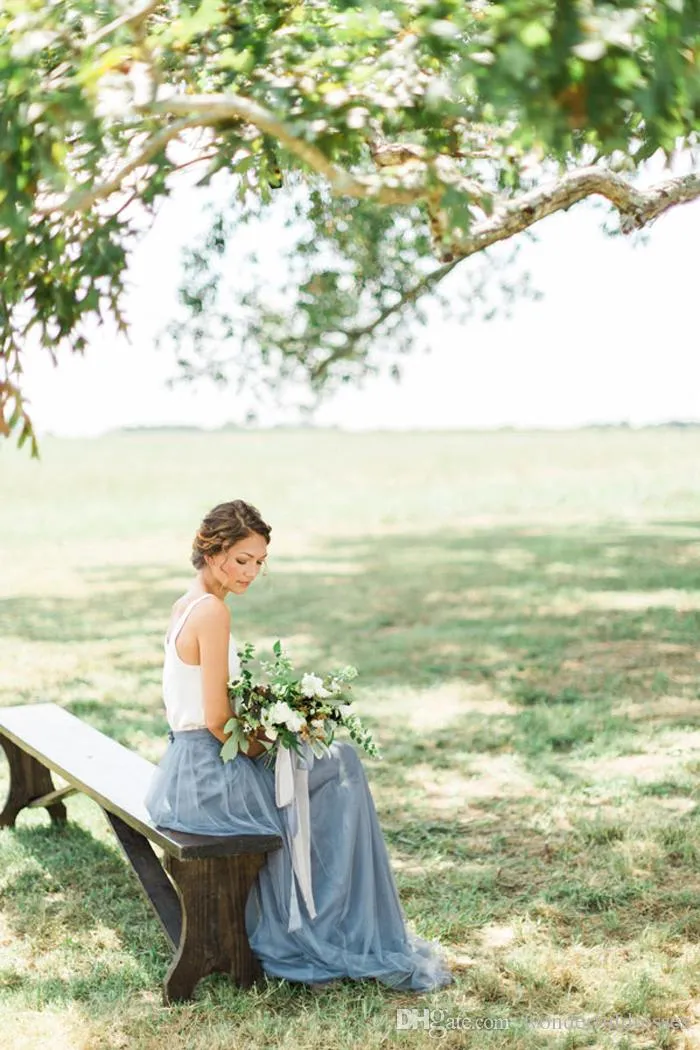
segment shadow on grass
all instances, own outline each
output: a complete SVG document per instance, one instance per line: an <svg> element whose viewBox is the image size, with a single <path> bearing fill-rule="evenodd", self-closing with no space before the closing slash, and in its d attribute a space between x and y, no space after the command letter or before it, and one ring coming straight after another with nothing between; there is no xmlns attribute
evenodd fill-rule
<svg viewBox="0 0 700 1050"><path fill-rule="evenodd" d="M410 761L467 774L474 755L497 756L515 752L532 775L545 770L563 782L577 783L565 759L643 750L645 702L675 691L687 702L653 714L655 726L688 729L700 726L697 647L700 613L683 596L700 585L700 523L683 522L683 535L676 536L671 521L651 527L591 526L568 529L524 526L320 541L315 556L277 558L275 573L259 582L246 600L230 599L236 640L291 639L290 654L301 665L318 669L351 662L361 669L356 691L370 726L378 734L391 760L403 758L397 744L405 736ZM149 758L165 747L166 724L160 696L162 644L172 602L182 593L168 582L187 573L187 566L136 565L85 570L95 594L89 599L10 599L0 604L0 627L18 640L71 643L117 641L108 660L87 661L85 674L61 679L52 698L122 743L141 749L152 740ZM411 694L406 703L435 713L412 740L400 697ZM442 712L434 691L445 685L448 711ZM6 691L5 703L34 698L29 690L21 696Z"/></svg>
<svg viewBox="0 0 700 1050"><path fill-rule="evenodd" d="M110 1003L128 1002L135 996L160 997L162 982L172 957L165 938L117 850L101 842L78 824L21 827L0 830L0 905L5 926L30 955L31 965L0 966L0 994L12 997L18 1008L36 1010L73 1003L88 1003L99 1009ZM228 1006L260 997L259 1008L284 1010L284 1018L303 1017L309 1003L318 999L306 985L269 978L259 990L240 990L225 975L215 974L198 983L196 1002ZM404 1002L408 993L395 991L371 979L340 982L345 990L385 1005L395 999ZM194 1004L184 1003L182 1008L190 1015Z"/></svg>
<svg viewBox="0 0 700 1050"><path fill-rule="evenodd" d="M71 700L63 705L69 712L94 726L109 736L126 746L134 746L134 741L144 736L157 738L164 748L167 742L168 726L164 710L155 710L141 706L134 699L118 701L111 696L108 703L98 699Z"/></svg>
<svg viewBox="0 0 700 1050"><path fill-rule="evenodd" d="M585 823L558 826L547 814L563 800L596 788L595 776L574 768L574 761L646 752L651 721L656 731L691 731L700 725L696 656L700 611L700 523L683 522L684 536L675 536L672 521L654 528L584 527L568 530L523 527L339 539L318 546L315 557L275 559L276 569L243 600L230 600L237 641L288 639L294 661L313 670L351 662L361 670L356 693L386 758L370 768L406 909L414 922L455 944L468 945L485 924L514 924L532 915L547 923L561 943L634 939L651 922L672 936L696 936L698 923L697 828L692 814L682 820L679 842L667 842L653 824L644 843L609 819L592 832ZM10 638L66 644L118 641L106 687L93 671L65 677L56 695L68 709L129 746L165 746L165 725L157 684L170 605L183 591L171 583L187 575L187 565L90 570L91 599L11 599L0 604L1 626ZM86 936L101 926L123 937L110 960L130 987L151 988L160 981L167 950L150 946L162 934L118 855L71 827L63 846L48 843L52 829L17 833L66 896L65 926ZM41 908L30 878L1 899L11 923L30 922L26 935L41 940L41 925L28 918ZM630 788L646 803L692 801L693 788L662 770L657 782ZM75 996L92 994L91 975L78 972ZM65 858L85 850L83 876ZM685 704L653 708L671 692ZM87 902L100 863L106 875Z"/></svg>
<svg viewBox="0 0 700 1050"><path fill-rule="evenodd" d="M78 824L70 822L63 827L45 825L0 830L0 856L4 859L0 888L0 902L4 921L18 939L28 944L37 963L29 969L20 966L0 979L13 990L21 992L27 1003L37 1008L55 1001L119 998L139 990L150 990L163 976L170 954L165 937L118 850L103 843ZM71 978L60 976L69 970Z"/></svg>

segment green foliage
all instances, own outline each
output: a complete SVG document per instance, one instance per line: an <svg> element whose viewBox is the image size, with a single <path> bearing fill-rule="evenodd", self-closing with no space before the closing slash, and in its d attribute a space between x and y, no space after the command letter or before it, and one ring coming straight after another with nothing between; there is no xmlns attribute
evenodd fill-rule
<svg viewBox="0 0 700 1050"><path fill-rule="evenodd" d="M400 379L402 361L420 343L422 328L427 319L426 300L429 295L445 313L455 313L464 321L477 314L488 315L495 298L506 312L517 296L535 297L527 273L512 274L520 246L509 252L474 258L461 270L459 288L443 292L438 280L455 265L435 266L430 238L418 208L381 208L369 201L333 197L324 186L314 185L302 196L292 189L276 214L285 213L296 234L292 243L279 249L285 281L273 289L266 278L265 262L255 250L236 257L235 280L231 279L231 255L222 250L241 228L256 221L262 212L256 202L243 206L235 199L216 209L204 234L183 251L184 270L179 296L182 308L167 326L161 342L187 349L180 362L182 378L193 381L204 375L220 381L235 370L252 384L251 372L257 367L256 379L262 389L275 390L283 380L306 381L317 396L390 366L394 379Z"/></svg>
<svg viewBox="0 0 700 1050"><path fill-rule="evenodd" d="M201 156L204 186L215 176L231 183L231 206L216 217L194 268L191 258L181 298L191 324L177 322L184 376L204 371L223 382L227 369L211 360L211 343L236 343L249 373L258 370L275 384L289 376L306 379L317 393L372 370L390 346L400 353L412 349L420 302L433 295L452 258L450 240L493 213L495 196L506 202L533 185L533 163L549 171L598 162L632 170L659 149L667 155L696 142L700 110L700 0L643 3L546 0L505 0L501 3L457 0L382 0L382 4L344 0L244 0L231 6L214 0L145 1L126 10L113 0L5 0L0 18L0 433L34 438L21 390L21 358L29 339L56 359L60 349L83 353L88 322L111 317L121 329L125 268L133 235L173 187L173 172ZM285 292L297 310L274 308L259 286L241 292L238 316L215 310L221 283L215 264L222 256L222 230L268 211L282 188L300 224L294 273ZM204 104L216 96L244 104L226 113L198 109L182 121L206 129L198 139L172 115L172 101ZM365 179L366 194L349 196L328 178L337 170ZM392 200L390 194L424 180L415 200ZM483 277L476 269L463 300L471 300ZM179 137L179 154L168 148Z"/></svg>

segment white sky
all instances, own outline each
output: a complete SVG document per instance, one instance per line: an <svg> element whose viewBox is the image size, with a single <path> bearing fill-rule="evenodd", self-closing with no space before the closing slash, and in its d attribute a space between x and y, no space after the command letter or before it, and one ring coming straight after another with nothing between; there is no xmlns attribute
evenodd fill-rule
<svg viewBox="0 0 700 1050"><path fill-rule="evenodd" d="M491 427L505 425L560 427L597 422L651 423L671 419L700 419L699 287L700 201L667 212L649 231L647 245L625 238L609 238L599 229L606 212L583 203L538 225L539 244L525 244L520 259L545 297L538 303L518 302L511 319L450 325L437 316L429 329L430 354L404 358L402 383L376 377L357 390L344 389L317 412L315 422L352 429ZM174 308L179 268L178 247L197 230L202 197L185 188L168 202L135 254L130 273L133 289L127 311L133 322L131 344L100 328L84 358L63 355L56 370L45 353L28 352L24 382L38 433L93 435L123 425L192 424L208 427L244 421L247 404L231 388L220 391L208 382L166 390L165 379L174 374L172 355L154 348L154 339ZM295 421L296 414L268 407L258 414L261 425ZM450 280L458 283L459 268Z"/></svg>

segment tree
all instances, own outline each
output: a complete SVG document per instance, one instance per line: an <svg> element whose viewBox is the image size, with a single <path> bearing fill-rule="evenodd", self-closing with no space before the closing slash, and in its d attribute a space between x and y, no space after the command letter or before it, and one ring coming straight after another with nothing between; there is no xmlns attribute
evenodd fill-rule
<svg viewBox="0 0 700 1050"><path fill-rule="evenodd" d="M188 316L176 326L191 348L180 356L183 372L225 378L226 362L216 355L236 329L238 352L272 381L302 374L318 392L374 368L373 349L390 335L396 349L407 351L414 337L407 321L422 317L422 304L461 263L587 197L601 194L617 212L622 233L645 227L670 208L700 196L696 154L700 107L700 0L595 3L591 0L365 0L148 0L126 7L113 0L2 0L0 24L0 431L38 448L22 388L22 354L33 337L56 362L59 349L84 353L86 321L111 315L123 329L124 273L134 236L184 168L201 165L201 184L226 178L231 199L213 215L205 238L190 251L180 298ZM241 293L235 318L217 302L230 229L268 210L276 192L288 195L298 236L289 264L288 310L256 287ZM633 176L659 150L668 162L681 150L692 158L693 171L640 190Z"/></svg>

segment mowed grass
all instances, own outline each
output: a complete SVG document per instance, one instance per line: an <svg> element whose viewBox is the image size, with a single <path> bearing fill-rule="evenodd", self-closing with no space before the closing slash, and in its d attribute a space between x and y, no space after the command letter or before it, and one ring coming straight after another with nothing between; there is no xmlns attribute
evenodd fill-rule
<svg viewBox="0 0 700 1050"><path fill-rule="evenodd" d="M0 703L53 700L155 761L167 743L160 691L162 640L172 602L188 587L190 539L202 514L219 501L239 497L255 502L273 527L269 573L242 599L231 599L235 637L264 647L283 637L295 661L319 672L345 661L358 665L357 702L385 755L365 763L407 916L415 931L444 943L456 973L454 987L419 997L363 982L318 994L278 981L245 993L217 975L201 983L195 1002L164 1008L159 995L170 952L96 805L81 797L68 799L69 826L57 832L43 812L22 814L14 831L0 831L0 1045L19 1050L210 1050L405 1046L488 1047L691 1047L700 1045L700 692L700 432L669 429L640 431L360 434L320 431L124 433L89 441L44 439L40 464L5 446L0 453ZM429 1011L445 1032L396 1031L396 1010L407 1006Z"/></svg>

